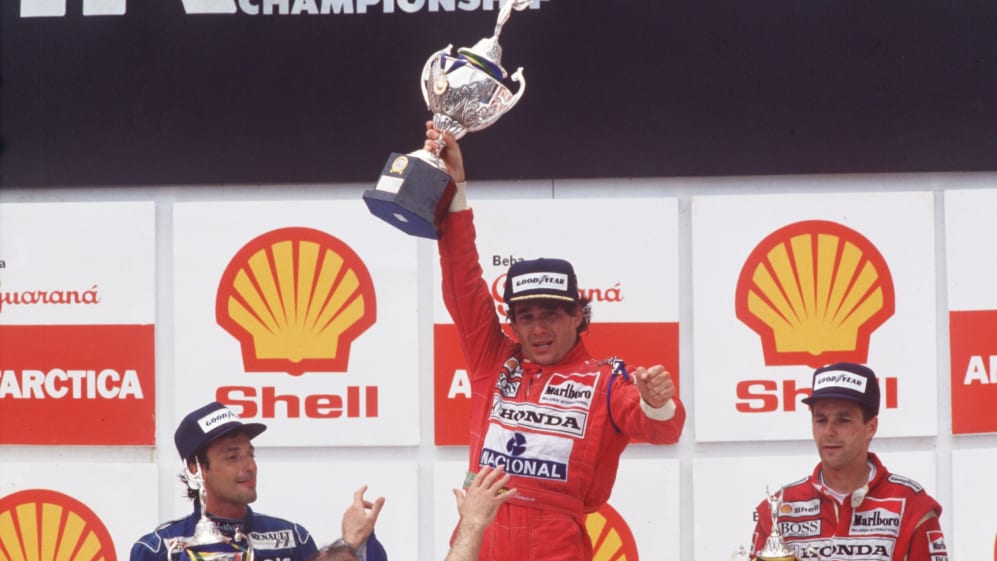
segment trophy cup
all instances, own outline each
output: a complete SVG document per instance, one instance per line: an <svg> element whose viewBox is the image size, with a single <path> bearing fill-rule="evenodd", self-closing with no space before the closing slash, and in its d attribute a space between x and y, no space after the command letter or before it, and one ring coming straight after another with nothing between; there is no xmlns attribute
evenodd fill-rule
<svg viewBox="0 0 997 561"><path fill-rule="evenodd" d="M502 50L497 39L513 8L520 11L528 7L532 0L507 0L499 12L493 36L479 40L473 47L458 49L457 57L451 54L452 44L432 54L424 65L421 80L421 91L436 130L450 133L455 139L490 126L518 102L525 90L525 80L519 67L510 79L520 85L515 95L501 82L509 76L501 64ZM371 213L410 235L433 239L439 239L438 222L447 211L455 191L455 185L439 155L444 146L441 140L431 152L422 148L407 154L391 153L375 188L366 190L362 196Z"/></svg>
<svg viewBox="0 0 997 561"><path fill-rule="evenodd" d="M749 558L753 561L801 561L786 544L778 529L778 523L779 511L782 503L783 489L781 488L777 493L771 495L766 488L767 501L769 506L771 521L771 531L766 540L764 547L756 553L754 557ZM731 561L740 556L748 556L743 546L730 557Z"/></svg>
<svg viewBox="0 0 997 561"><path fill-rule="evenodd" d="M173 561L254 561L253 551L246 536L239 531L231 538L223 534L214 522L207 516L206 503L206 491L201 474L201 468L198 462L198 470L196 474L187 471L187 481L199 488L199 499L201 516L196 524L193 536L173 538L167 542L168 560Z"/></svg>

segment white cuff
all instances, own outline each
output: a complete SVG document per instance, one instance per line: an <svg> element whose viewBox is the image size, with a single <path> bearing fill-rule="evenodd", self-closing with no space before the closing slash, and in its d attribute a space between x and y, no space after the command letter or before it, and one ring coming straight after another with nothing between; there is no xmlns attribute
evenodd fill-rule
<svg viewBox="0 0 997 561"><path fill-rule="evenodd" d="M674 400L670 399L663 405L655 409L642 398L640 400L640 405L642 410L646 416L654 420L661 421L666 421L670 419L675 415L676 407Z"/></svg>
<svg viewBox="0 0 997 561"><path fill-rule="evenodd" d="M466 197L466 181L462 181L460 182L456 182L456 186L454 196L449 205L449 212L457 212L469 209Z"/></svg>

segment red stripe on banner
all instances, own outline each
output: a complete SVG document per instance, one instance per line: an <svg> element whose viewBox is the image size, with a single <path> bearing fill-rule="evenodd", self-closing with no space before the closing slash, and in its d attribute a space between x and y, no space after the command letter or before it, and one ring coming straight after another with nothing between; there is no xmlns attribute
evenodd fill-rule
<svg viewBox="0 0 997 561"><path fill-rule="evenodd" d="M950 312L951 385L952 429L954 434L997 432L997 409L993 408L997 400L997 338L993 337L997 331L997 310Z"/></svg>
<svg viewBox="0 0 997 561"><path fill-rule="evenodd" d="M56 326L0 326L0 444L155 445L155 410L154 325L60 325Z"/></svg>

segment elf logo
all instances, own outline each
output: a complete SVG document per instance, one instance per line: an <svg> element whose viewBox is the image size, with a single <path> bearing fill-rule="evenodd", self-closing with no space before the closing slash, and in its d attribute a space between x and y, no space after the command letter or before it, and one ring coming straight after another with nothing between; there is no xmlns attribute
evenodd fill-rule
<svg viewBox="0 0 997 561"><path fill-rule="evenodd" d="M166 2L180 2L184 13L189 15L206 14L291 15L365 14L369 12L396 13L475 11L494 11L500 9L501 0L159 0ZM82 1L82 15L87 16L121 16L127 12L127 0L21 0L20 13L21 18L36 17L63 17L67 15L67 3L74 8ZM539 9L540 3L548 0L532 0L529 9Z"/></svg>

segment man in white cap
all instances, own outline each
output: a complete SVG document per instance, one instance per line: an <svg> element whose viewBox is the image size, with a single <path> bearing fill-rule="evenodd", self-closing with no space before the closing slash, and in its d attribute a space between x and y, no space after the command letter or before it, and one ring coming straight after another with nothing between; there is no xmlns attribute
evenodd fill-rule
<svg viewBox="0 0 997 561"><path fill-rule="evenodd" d="M869 451L871 441L877 430L880 404L880 389L874 372L865 365L841 362L819 368L813 373L812 395L802 401L811 407L813 437L821 460L810 476L784 488L778 512L773 516L769 499L757 506L757 522L753 538L754 552L764 550L772 532L773 518L786 546L802 559L843 559L897 561L942 561L947 559L947 550L939 522L941 507L916 481L889 472L877 456Z"/></svg>
<svg viewBox="0 0 997 561"><path fill-rule="evenodd" d="M200 497L201 485L205 491L205 515L223 535L237 545L252 548L256 560L309 561L317 552L316 543L307 530L298 524L282 519L254 512L248 505L257 499L255 449L250 441L267 429L262 423L243 423L234 411L217 402L212 402L186 415L177 428L174 438L177 450L186 468L181 478L194 505L192 514L184 518L165 523L138 540L132 547L129 561L185 561L185 548L177 549L174 545L190 541L197 531L202 517ZM364 485L354 495L354 501L342 518L343 537L338 541L347 545L360 561L374 561L387 560L384 550L373 534L374 525L384 502L383 497L371 502L363 500Z"/></svg>

